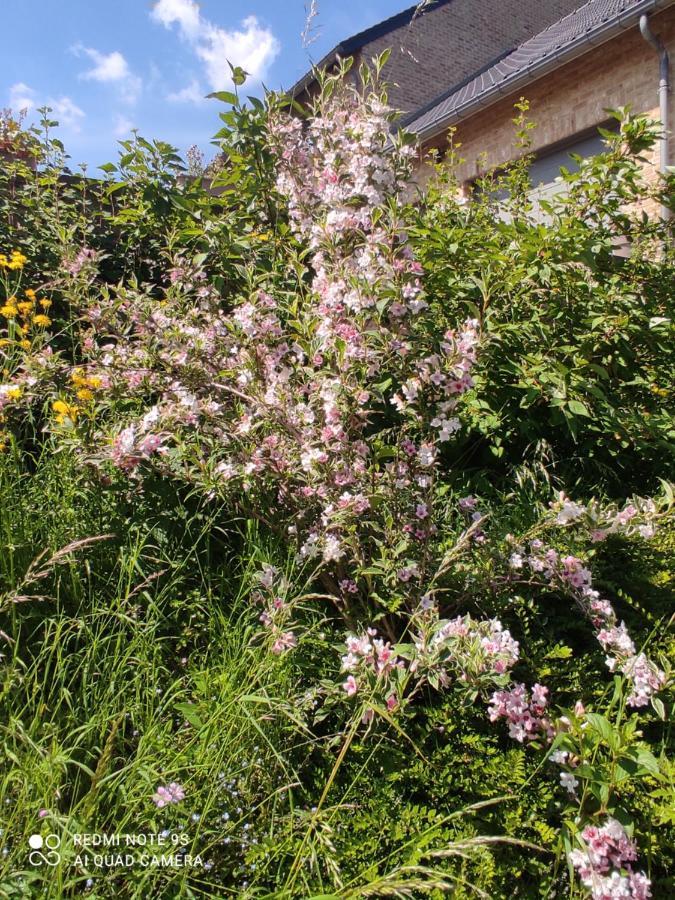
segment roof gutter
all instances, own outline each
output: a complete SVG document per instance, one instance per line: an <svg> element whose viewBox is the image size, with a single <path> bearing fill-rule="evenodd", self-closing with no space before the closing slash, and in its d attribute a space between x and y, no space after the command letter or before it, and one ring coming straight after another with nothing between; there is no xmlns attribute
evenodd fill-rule
<svg viewBox="0 0 675 900"><path fill-rule="evenodd" d="M412 122L410 127L422 142L429 140L441 133L451 124L499 101L502 97L512 94L521 87L537 80L547 73L588 52L591 48L601 45L634 26L646 12L657 11L672 5L673 0L642 0L642 2L604 24L589 34L581 34L566 46L548 55L539 62L531 63L523 72L519 72L514 78L507 78L489 88L477 98L473 98L461 104L439 119L418 131Z"/></svg>
<svg viewBox="0 0 675 900"><path fill-rule="evenodd" d="M666 175L669 161L669 102L670 80L670 67L669 54L662 41L652 32L647 15L641 15L639 25L642 36L659 54L660 60L659 98L660 116L662 131L660 139L659 159L661 175ZM671 211L667 206L661 205L661 217L666 222L671 216Z"/></svg>

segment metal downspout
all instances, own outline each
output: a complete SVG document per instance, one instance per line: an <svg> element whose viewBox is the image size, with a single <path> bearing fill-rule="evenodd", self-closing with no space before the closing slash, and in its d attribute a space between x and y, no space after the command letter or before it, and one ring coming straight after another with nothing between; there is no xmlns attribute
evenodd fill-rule
<svg viewBox="0 0 675 900"><path fill-rule="evenodd" d="M643 37L660 55L660 69L659 92L660 117L662 128L662 134L660 140L659 167L662 175L666 174L669 163L669 134L670 130L669 119L670 64L668 52L663 43L651 30L648 15L641 15L639 22L640 31ZM663 220L668 220L672 216L669 207L661 206L661 215Z"/></svg>

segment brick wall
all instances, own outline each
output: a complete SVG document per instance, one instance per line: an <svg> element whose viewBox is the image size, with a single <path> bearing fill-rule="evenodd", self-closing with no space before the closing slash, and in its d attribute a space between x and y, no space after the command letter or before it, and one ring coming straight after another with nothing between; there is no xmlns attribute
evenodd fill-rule
<svg viewBox="0 0 675 900"><path fill-rule="evenodd" d="M391 55L384 72L384 78L390 83L389 98L392 106L405 112L413 111L491 62L505 51L515 47L582 4L585 0L453 0L442 6L430 9L409 23L365 45L355 57L356 65L362 59L367 61L387 49L391 49Z"/></svg>
<svg viewBox="0 0 675 900"><path fill-rule="evenodd" d="M460 143L459 155L465 160L457 172L461 180L472 179L489 168L505 163L514 157L513 136L513 103L523 94L530 102L530 117L538 126L532 133L534 150L540 150L603 122L607 117L605 109L630 105L633 112L646 113L658 120L659 114L658 86L659 82L659 56L644 40L636 24L631 30L523 88L515 94L496 103L457 123L455 141ZM650 18L652 29L666 44L671 56L671 78L675 84L675 7ZM670 137L670 161L675 157L675 139L672 132L675 121L675 90L670 95L671 132ZM658 147L651 155L648 168L656 176L658 169ZM444 140L429 145L443 146Z"/></svg>

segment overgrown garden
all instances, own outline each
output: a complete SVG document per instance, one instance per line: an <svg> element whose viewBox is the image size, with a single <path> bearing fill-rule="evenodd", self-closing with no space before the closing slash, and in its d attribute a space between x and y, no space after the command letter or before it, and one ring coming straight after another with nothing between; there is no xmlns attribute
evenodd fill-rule
<svg viewBox="0 0 675 900"><path fill-rule="evenodd" d="M529 197L527 104L513 121L518 162L481 180L468 204L456 190L453 147L422 192L416 185L414 140L394 130L377 62L361 97L338 75L325 78L314 110L293 109L286 98L222 93L217 163L205 172L164 143L134 136L101 174L73 173L46 110L41 127L25 129L8 113L0 121L0 708L0 896L13 897L528 897L657 898L673 894L672 638L674 406L673 248L669 224L647 211L673 203L672 179L650 179L643 158L658 138L658 125L619 110L604 153L561 175L566 189L535 219ZM81 835L155 835L156 846L82 848ZM31 857L30 835L57 835L57 851L45 844Z"/></svg>

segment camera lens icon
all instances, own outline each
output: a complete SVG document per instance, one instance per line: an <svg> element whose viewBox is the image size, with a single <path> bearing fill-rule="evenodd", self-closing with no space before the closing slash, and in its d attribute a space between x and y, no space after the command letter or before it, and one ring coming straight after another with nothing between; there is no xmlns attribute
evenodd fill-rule
<svg viewBox="0 0 675 900"><path fill-rule="evenodd" d="M60 861L60 855L57 851L60 846L60 837L56 834L50 833L44 837L38 834L33 834L29 836L28 843L31 850L29 856L29 860L32 865L39 866L45 864L51 866L56 866ZM45 853L41 852L44 847Z"/></svg>

